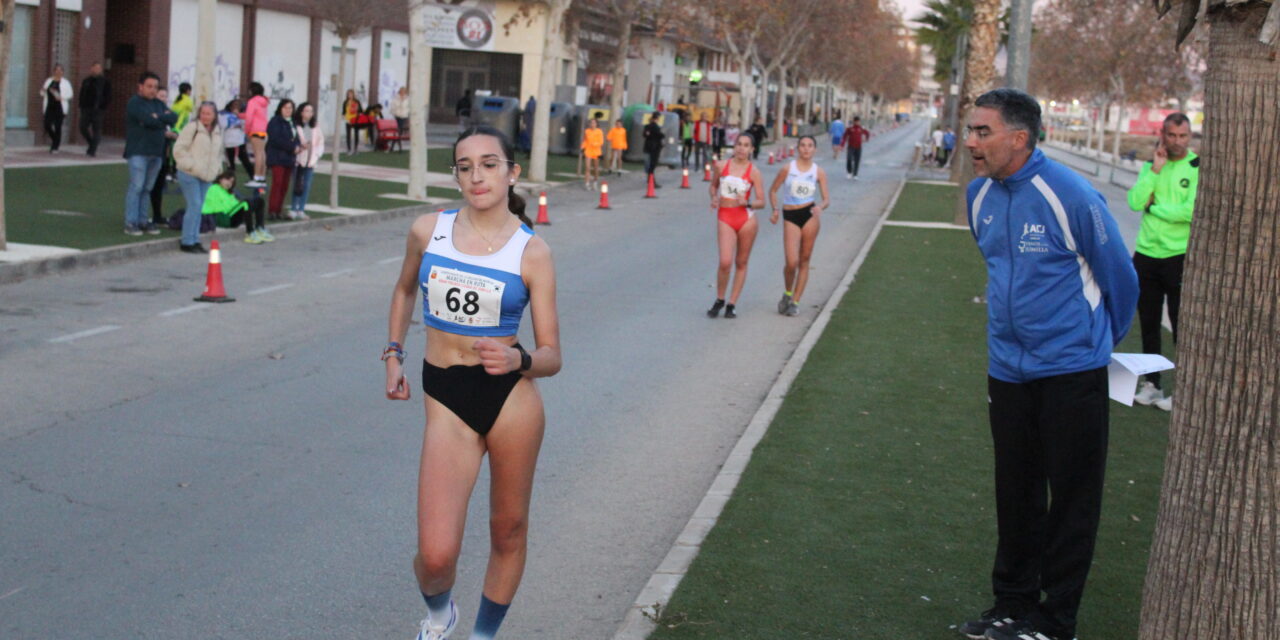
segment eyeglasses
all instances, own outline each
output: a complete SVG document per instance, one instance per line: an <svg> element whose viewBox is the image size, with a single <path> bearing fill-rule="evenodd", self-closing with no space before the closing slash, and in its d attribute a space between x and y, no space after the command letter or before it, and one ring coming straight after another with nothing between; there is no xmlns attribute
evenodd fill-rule
<svg viewBox="0 0 1280 640"><path fill-rule="evenodd" d="M483 177L493 175L499 172L499 167L506 165L514 165L516 162L509 160L486 160L474 168L471 164L458 164L451 166L454 178L458 180L471 177L473 168L475 169L478 175Z"/></svg>

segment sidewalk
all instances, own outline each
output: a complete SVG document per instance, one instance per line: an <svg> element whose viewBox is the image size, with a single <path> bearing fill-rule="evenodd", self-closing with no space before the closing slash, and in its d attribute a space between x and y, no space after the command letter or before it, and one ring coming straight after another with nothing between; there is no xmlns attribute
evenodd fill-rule
<svg viewBox="0 0 1280 640"><path fill-rule="evenodd" d="M736 489L668 605L650 613L657 623L652 639L726 638L751 639L779 638L952 640L959 637L953 626L990 606L990 564L995 542L992 457L985 402L985 306L974 302L987 280L981 259L963 228L923 228L912 224L949 218L955 186L908 184L843 300L839 304L746 467ZM1081 614L1080 637L1092 640L1127 640L1136 636L1143 578L1160 485L1169 414L1150 408L1112 405L1111 451L1099 546ZM1136 326L1119 350L1140 350Z"/></svg>

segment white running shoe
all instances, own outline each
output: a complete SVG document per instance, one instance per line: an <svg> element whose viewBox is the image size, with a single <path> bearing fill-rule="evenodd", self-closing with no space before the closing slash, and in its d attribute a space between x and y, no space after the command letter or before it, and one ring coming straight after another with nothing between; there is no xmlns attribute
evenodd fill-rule
<svg viewBox="0 0 1280 640"><path fill-rule="evenodd" d="M846 177L847 177L847 179L851 180L855 177L850 173L848 173Z"/></svg>
<svg viewBox="0 0 1280 640"><path fill-rule="evenodd" d="M437 626L432 624L429 615L421 621L421 629L415 640L446 640L454 630L458 622L458 609L455 603L451 598L449 608L450 609L448 624Z"/></svg>
<svg viewBox="0 0 1280 640"><path fill-rule="evenodd" d="M1150 381L1145 381L1140 384L1138 392L1135 394L1134 401L1138 404L1145 406L1150 406L1160 401L1164 398L1163 392Z"/></svg>
<svg viewBox="0 0 1280 640"><path fill-rule="evenodd" d="M1173 395L1171 394L1158 400L1154 404L1155 406L1163 411L1170 412L1173 407Z"/></svg>

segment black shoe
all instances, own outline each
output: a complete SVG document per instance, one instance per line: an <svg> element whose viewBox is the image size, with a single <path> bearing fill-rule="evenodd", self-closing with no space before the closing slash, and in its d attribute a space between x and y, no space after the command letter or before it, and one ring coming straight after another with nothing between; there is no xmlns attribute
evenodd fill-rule
<svg viewBox="0 0 1280 640"><path fill-rule="evenodd" d="M707 316L710 318L717 318L721 310L725 305L725 301L722 299L717 299L712 306L707 312Z"/></svg>
<svg viewBox="0 0 1280 640"><path fill-rule="evenodd" d="M958 629L960 633L974 640L981 640L986 638L986 634L989 630L1007 627L1015 622L1015 617L1011 612L997 608L993 608L982 613L978 619L964 622Z"/></svg>
<svg viewBox="0 0 1280 640"><path fill-rule="evenodd" d="M984 637L988 640L1075 640L1073 633L1051 633L1042 629L1030 620L1023 619L997 627L993 627L987 630Z"/></svg>
<svg viewBox="0 0 1280 640"><path fill-rule="evenodd" d="M190 245L184 244L180 244L180 250L184 252L191 253L198 253L203 254L209 252L199 243Z"/></svg>
<svg viewBox="0 0 1280 640"><path fill-rule="evenodd" d="M724 318L729 319L733 319L737 317L735 309L735 305L729 303L725 308Z"/></svg>

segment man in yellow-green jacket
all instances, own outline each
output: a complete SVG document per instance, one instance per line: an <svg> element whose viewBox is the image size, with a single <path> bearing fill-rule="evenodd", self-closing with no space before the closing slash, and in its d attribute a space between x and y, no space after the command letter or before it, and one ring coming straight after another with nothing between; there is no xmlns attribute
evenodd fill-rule
<svg viewBox="0 0 1280 640"><path fill-rule="evenodd" d="M1186 114L1175 112L1165 118L1153 161L1143 165L1136 184L1128 191L1128 204L1131 210L1143 213L1134 256L1134 266L1138 275L1140 291L1137 307L1140 322L1143 353L1161 353L1161 322L1166 301L1175 344L1177 340L1177 328L1183 267L1198 184L1200 158L1188 148L1191 137L1190 122ZM1160 373L1147 374L1135 398L1135 402L1169 411L1172 407L1172 395L1165 396L1160 387Z"/></svg>

